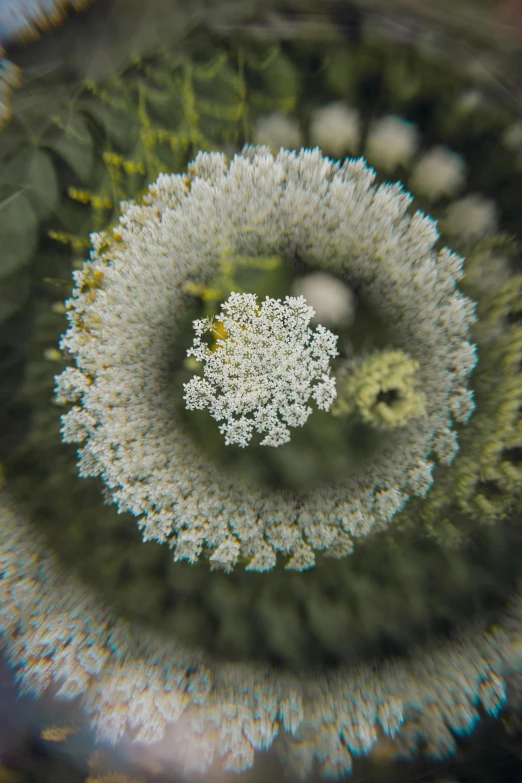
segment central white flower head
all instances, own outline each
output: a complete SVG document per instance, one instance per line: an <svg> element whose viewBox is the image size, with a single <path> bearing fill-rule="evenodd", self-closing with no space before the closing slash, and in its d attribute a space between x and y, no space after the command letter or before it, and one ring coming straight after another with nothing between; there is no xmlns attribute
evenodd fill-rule
<svg viewBox="0 0 522 783"><path fill-rule="evenodd" d="M267 433L260 445L279 446L291 440L289 427L303 427L313 410L307 404L312 398L320 409L328 410L336 396L335 380L330 373L330 358L337 356L337 336L320 325L315 332L308 326L315 312L303 297L286 297L285 302L267 297L259 308L256 295L232 293L217 318L225 331L225 339L218 339L213 350L202 338L205 333L214 330L214 319L194 320L196 336L192 347L187 353L204 363L204 377L195 376L184 386L187 409L208 409L213 418L221 422L220 431L225 437L225 443L247 447L254 432Z"/></svg>

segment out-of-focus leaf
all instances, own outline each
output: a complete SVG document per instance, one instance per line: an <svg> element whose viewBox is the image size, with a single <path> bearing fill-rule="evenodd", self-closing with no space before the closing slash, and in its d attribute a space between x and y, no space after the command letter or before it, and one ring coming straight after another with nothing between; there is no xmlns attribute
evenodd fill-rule
<svg viewBox="0 0 522 783"><path fill-rule="evenodd" d="M52 115L71 100L71 85L59 80L59 73L57 63L46 76L40 67L33 66L29 70L24 69L24 86L15 93L13 104L14 115L32 137L39 137L52 122ZM52 79L53 73L57 75L56 79Z"/></svg>
<svg viewBox="0 0 522 783"><path fill-rule="evenodd" d="M0 184L13 192L19 189L24 188L27 182L27 172L30 159L34 150L29 146L24 146L18 153L10 158L0 169Z"/></svg>
<svg viewBox="0 0 522 783"><path fill-rule="evenodd" d="M82 182L87 181L93 167L93 144L86 120L81 114L75 113L69 116L63 128L57 128L43 141L43 145L53 150L68 164Z"/></svg>
<svg viewBox="0 0 522 783"><path fill-rule="evenodd" d="M2 279L0 287L0 325L18 310L22 309L26 303L30 287L30 276L28 270L26 269L6 279Z"/></svg>
<svg viewBox="0 0 522 783"><path fill-rule="evenodd" d="M290 59L281 52L276 59L270 62L269 66L260 73L260 77L273 96L284 98L283 97L297 98L300 89L299 76L297 69Z"/></svg>
<svg viewBox="0 0 522 783"><path fill-rule="evenodd" d="M43 218L48 217L55 208L58 200L59 192L57 178L52 161L48 153L43 150L28 146L20 151L12 160L0 169L0 183L3 187L4 192L13 193L23 191L24 195L29 201L38 217Z"/></svg>
<svg viewBox="0 0 522 783"><path fill-rule="evenodd" d="M70 199L66 198L61 200L55 213L57 230L66 232L75 235L88 235L92 217L90 210L83 205Z"/></svg>
<svg viewBox="0 0 522 783"><path fill-rule="evenodd" d="M56 207L59 195L59 190L57 178L52 161L48 153L43 150L38 149L34 151L29 163L27 183L28 187L28 195L34 209L40 218L48 217Z"/></svg>
<svg viewBox="0 0 522 783"><path fill-rule="evenodd" d="M115 0L107 5L107 13L104 18L99 12L97 25L95 18L87 41L85 24L82 25L83 36L75 36L83 50L79 49L73 55L75 62L81 58L81 66L86 78L100 83L125 69L133 58L142 56L150 52L173 47L184 38L191 25L205 14L205 4L199 0L191 0L188 4L166 0L156 0L152 3L148 3L143 0ZM87 46L83 46L82 39L86 40Z"/></svg>
<svg viewBox="0 0 522 783"><path fill-rule="evenodd" d="M37 229L38 223L37 218L29 200L24 193L20 191L4 199L0 204L0 279L10 276L30 259L36 247L37 241Z"/></svg>
<svg viewBox="0 0 522 783"><path fill-rule="evenodd" d="M354 53L345 47L333 49L326 57L324 63L324 79L327 86L333 92L335 96L352 99L357 79L357 71L354 65Z"/></svg>
<svg viewBox="0 0 522 783"><path fill-rule="evenodd" d="M19 151L20 147L26 143L26 139L24 131L14 119L8 126L1 131L0 136L0 160L4 165L4 161L10 160Z"/></svg>
<svg viewBox="0 0 522 783"><path fill-rule="evenodd" d="M123 149L127 149L131 147L136 143L137 135L137 128L136 124L126 112L116 109L105 103L93 97L94 98L85 98L78 102L78 107L89 115L103 128L109 139Z"/></svg>

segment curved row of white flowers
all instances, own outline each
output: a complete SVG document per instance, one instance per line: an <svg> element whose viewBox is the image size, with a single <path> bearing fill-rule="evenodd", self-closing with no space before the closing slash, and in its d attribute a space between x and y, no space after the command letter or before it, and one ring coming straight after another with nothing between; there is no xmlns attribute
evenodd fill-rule
<svg viewBox="0 0 522 783"><path fill-rule="evenodd" d="M374 186L375 173L360 159L337 164L323 157L319 150L271 154L267 148L248 147L230 162L221 154L200 154L190 169L190 176L161 175L141 204L125 203L119 226L110 234L94 235L92 257L76 275L76 288L68 305L69 326L61 345L77 362L58 378L58 400L77 403L63 418L63 439L84 444L79 452L80 475L101 475L117 507L136 514L144 539L170 543L176 559L197 560L204 549L211 552L211 565L231 570L239 558L247 560L249 569L261 571L274 567L278 551L288 556L287 568L302 570L314 564L314 549L338 558L352 552L354 538L387 525L411 494L424 495L432 482L433 455L449 464L459 448L453 422L466 422L474 407L467 383L477 357L468 332L474 320L474 304L456 288L464 260L447 249L435 250L438 234L435 222L421 213L409 214L412 198L399 184ZM296 257L357 283L363 297L385 319L397 343L419 362L418 380L426 398L426 416L398 432L392 445L343 483L300 496L252 489L229 479L195 448L181 426L172 397L169 370L176 343L175 321L188 305L183 289L187 281L207 282L224 248L237 255Z"/></svg>
<svg viewBox="0 0 522 783"><path fill-rule="evenodd" d="M148 744L160 761L168 761L189 771L204 772L217 759L228 769L238 771L252 767L256 751L270 748L275 739L286 761L304 776L318 760L325 775L342 777L351 770L353 756L369 753L381 735L391 737L406 756L415 753L419 739L426 741L433 757L443 758L455 749L454 735L470 733L478 720L480 708L495 716L505 704L509 685L522 671L522 596L517 596L509 614L487 633L482 627L471 629L458 640L412 653L410 658L376 666L367 664L329 676L293 676L252 664L218 663L205 659L201 651L188 649L173 640L131 625L115 615L87 587L61 571L54 558L5 491L0 496L0 628L11 664L17 668L21 690L39 696L48 691L65 700L79 700L99 741L137 743L140 754Z"/></svg>

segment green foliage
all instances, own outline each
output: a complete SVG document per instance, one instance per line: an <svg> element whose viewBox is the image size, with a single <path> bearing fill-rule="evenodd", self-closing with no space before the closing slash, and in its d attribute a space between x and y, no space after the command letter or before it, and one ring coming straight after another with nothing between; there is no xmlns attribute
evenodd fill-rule
<svg viewBox="0 0 522 783"><path fill-rule="evenodd" d="M0 263L0 280L26 265L37 250L41 222L49 231L48 220L54 216L52 237L72 246L75 251L85 253L90 232L103 229L118 217L120 201L140 195L161 171L181 171L199 150L216 149L228 144L234 150L250 139L257 113L268 109L289 110L295 105L297 85L295 70L276 45L252 46L248 51L198 39L192 50L164 51L133 63L101 85L90 81L75 88L52 79L39 79L18 93L13 119L0 136L0 233L3 239L3 254Z"/></svg>
<svg viewBox="0 0 522 783"><path fill-rule="evenodd" d="M64 169L81 181L85 181L91 173L93 161L93 146L92 137L85 118L74 110L72 102L66 107L39 103L26 105L22 102L20 110L0 136L0 231L3 241L3 252L0 264L0 279L13 273L29 262L37 247L41 221L46 221L59 210L60 196L60 179Z"/></svg>
<svg viewBox="0 0 522 783"><path fill-rule="evenodd" d="M94 160L93 147L93 142L86 117L78 111L71 110L64 121L58 114L54 119L55 125L62 130L62 133L55 133L45 140L45 146L54 151L70 168L81 182L86 182L91 174Z"/></svg>
<svg viewBox="0 0 522 783"><path fill-rule="evenodd" d="M296 67L288 56L273 48L264 61L260 60L256 66L251 58L246 60L246 65L262 72L261 79L264 88L262 92L258 94L256 99L259 106L265 102L260 99L266 94L268 98L264 108L273 109L273 98L279 99L285 108L292 108L292 103L296 98L300 90L299 79Z"/></svg>
<svg viewBox="0 0 522 783"><path fill-rule="evenodd" d="M324 69L324 80L325 84L335 97L349 99L353 99L354 87L358 74L354 68L354 61L353 52L344 47L336 47L326 55L323 65Z"/></svg>
<svg viewBox="0 0 522 783"><path fill-rule="evenodd" d="M479 360L473 378L476 409L468 424L459 434L460 449L451 467L438 466L435 470L433 486L424 502L411 501L398 518L398 524L405 527L418 526L420 517L428 535L444 546L455 545L467 539L476 524L495 525L507 518L517 506L522 494L522 275L510 273L508 265L504 268L499 258L517 254L517 247L509 238L500 235L482 241L469 250L462 287L466 293L478 302L478 319L473 336L478 348Z"/></svg>
<svg viewBox="0 0 522 783"><path fill-rule="evenodd" d="M28 270L24 269L16 274L2 279L0 286L0 324L2 324L10 318L25 304L29 290L29 281Z"/></svg>
<svg viewBox="0 0 522 783"><path fill-rule="evenodd" d="M53 144L55 151L67 159L75 159L76 167L70 163L79 180L90 185L87 189L69 188L69 197L85 207L75 210L62 206L58 212L60 224L50 235L54 238L81 247L82 241L94 230L101 230L118 218L120 201L138 197L161 172L180 172L202 150L213 150L229 146L232 152L251 140L253 124L260 111L292 109L296 101L298 86L295 69L277 46L257 46L247 51L205 41L192 52L163 52L136 61L123 73L100 85L89 81L75 103L67 141ZM97 156L92 166L92 136L96 139ZM83 157L77 158L76 147L81 142ZM92 177L85 176L89 162L93 169Z"/></svg>
<svg viewBox="0 0 522 783"><path fill-rule="evenodd" d="M0 202L0 234L2 238L2 256L0 268L0 280L12 274L29 261L33 254L37 243L37 231L38 221L37 216L26 192L26 188L22 188Z"/></svg>

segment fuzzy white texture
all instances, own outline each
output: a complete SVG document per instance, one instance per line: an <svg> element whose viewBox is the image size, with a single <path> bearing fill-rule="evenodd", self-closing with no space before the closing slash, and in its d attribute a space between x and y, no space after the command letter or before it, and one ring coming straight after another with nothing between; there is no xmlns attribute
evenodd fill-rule
<svg viewBox="0 0 522 783"><path fill-rule="evenodd" d="M197 375L184 385L186 409L207 409L215 420L222 423L219 428L227 445L248 446L254 432L266 434L260 445L276 447L290 441L290 427L303 427L312 412L308 403L312 398L321 410L328 411L336 395L335 379L331 376L330 359L338 355L336 335L319 325L315 332L308 326L315 310L301 297L286 297L285 302L267 297L259 308L256 295L232 293L215 319L225 328L226 337L218 340L213 351L202 337L213 330L214 319L194 320L195 340L187 354L204 363L204 377Z"/></svg>
<svg viewBox="0 0 522 783"><path fill-rule="evenodd" d="M359 149L361 137L361 122L359 112L355 109L350 108L340 101L328 105L313 112L310 127L310 140L313 146L318 146L327 155L338 160L348 154L355 155Z"/></svg>
<svg viewBox="0 0 522 783"><path fill-rule="evenodd" d="M254 140L256 144L268 146L276 154L280 149L297 150L301 148L303 140L301 131L298 120L281 112L274 112L269 114L259 117L254 128Z"/></svg>
<svg viewBox="0 0 522 783"><path fill-rule="evenodd" d="M474 303L456 288L464 260L447 249L435 250L438 234L434 221L420 213L410 214L411 197L399 184L374 186L375 173L360 159L336 163L323 157L319 150L281 151L275 158L267 148L247 147L229 163L221 153L200 153L186 175L161 175L141 203L124 203L119 225L109 233L94 235L91 259L75 274L76 288L67 304L69 325L60 345L76 362L57 378L58 401L73 404L63 418L63 439L80 443L79 470L82 476L100 475L118 508L136 515L144 538L168 543L176 558L195 562L206 549L212 566L231 570L241 556L252 571L274 568L278 552L288 557L286 568L302 570L315 564L314 549L339 558L353 550L353 539L387 526L411 494L425 494L429 489L434 457L449 464L459 447L454 421L466 421L474 407L467 380L473 365L470 326L474 321ZM183 288L187 282L209 284L225 251L236 255L298 258L310 266L340 277L364 290L365 303L393 328L396 344L419 362L419 384L426 397L426 416L419 422L403 427L388 446L342 481L299 494L248 487L222 471L188 438L172 395L172 358L176 350L176 324L191 303Z"/></svg>
<svg viewBox="0 0 522 783"><path fill-rule="evenodd" d="M395 116L389 116L372 122L367 137L365 151L368 161L379 169L386 173L390 173L400 166L408 166L418 148L418 131L415 125Z"/></svg>
<svg viewBox="0 0 522 783"><path fill-rule="evenodd" d="M292 287L292 291L295 296L303 296L314 309L315 315L311 322L318 321L329 327L345 327L352 324L355 316L355 298L350 288L337 278L332 275L322 272L315 272L296 280Z"/></svg>
<svg viewBox="0 0 522 783"><path fill-rule="evenodd" d="M496 231L498 222L497 215L497 209L494 201L485 198L479 194L471 194L449 205L443 220L444 230L454 236L458 236L468 240L473 240L485 235L491 234Z"/></svg>
<svg viewBox="0 0 522 783"><path fill-rule="evenodd" d="M465 164L463 158L456 153L442 146L438 146L431 149L421 157L414 167L409 181L409 185L414 193L422 195L431 200L435 200L442 197L454 196L463 185L465 181Z"/></svg>

